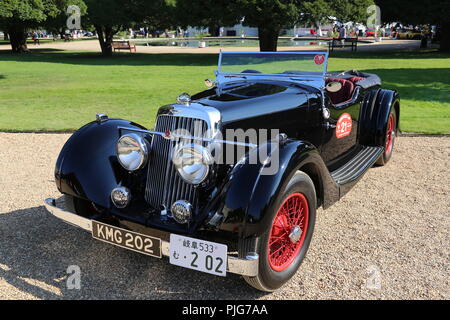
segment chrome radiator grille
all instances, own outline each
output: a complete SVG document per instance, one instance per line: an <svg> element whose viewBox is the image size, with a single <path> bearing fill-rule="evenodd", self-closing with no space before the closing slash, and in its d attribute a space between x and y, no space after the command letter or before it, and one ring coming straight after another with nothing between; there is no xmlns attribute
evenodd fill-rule
<svg viewBox="0 0 450 320"><path fill-rule="evenodd" d="M172 153L175 145L181 141L172 141L156 134L153 139L150 157L145 197L147 202L153 207L157 209L165 208L169 211L172 204L177 200L184 200L189 201L196 209L198 197L197 191L192 184L185 183L177 172L172 160ZM190 136L197 137L202 137L207 130L207 123L199 119L166 115L159 115L157 121L155 131L164 132L168 130L173 133L176 130L183 129L186 135L188 132ZM194 142L190 140L184 142Z"/></svg>

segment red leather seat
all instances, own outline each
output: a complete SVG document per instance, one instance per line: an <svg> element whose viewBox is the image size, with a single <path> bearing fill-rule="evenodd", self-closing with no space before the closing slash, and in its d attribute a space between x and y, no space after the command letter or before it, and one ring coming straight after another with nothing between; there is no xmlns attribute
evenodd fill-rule
<svg viewBox="0 0 450 320"><path fill-rule="evenodd" d="M354 83L362 80L366 78L363 77L359 77L355 76L348 79L348 80Z"/></svg>
<svg viewBox="0 0 450 320"><path fill-rule="evenodd" d="M340 82L342 84L342 88L339 91L335 92L328 92L328 96L330 97L332 103L335 105L345 102L351 99L352 97L353 92L354 88L354 84L350 81L345 79L339 78L326 78L326 83L334 81L336 82Z"/></svg>

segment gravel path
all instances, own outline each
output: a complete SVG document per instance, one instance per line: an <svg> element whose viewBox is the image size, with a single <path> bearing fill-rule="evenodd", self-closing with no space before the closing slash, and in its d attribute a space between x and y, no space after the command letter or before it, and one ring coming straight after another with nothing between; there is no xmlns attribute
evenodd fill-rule
<svg viewBox="0 0 450 320"><path fill-rule="evenodd" d="M326 211L319 211L315 232L308 255L296 276L288 285L272 294L259 293L249 287L237 276L233 275L223 278L208 275L170 265L167 259L158 260L93 240L89 234L67 225L48 214L42 205L43 198L59 196L53 181L54 162L68 134L20 134L0 133L0 186L2 193L0 208L0 299L86 299L119 298L184 299L190 298L211 299L444 299L450 299L449 265L450 223L449 169L450 137L402 137L397 140L396 151L391 161L385 168L372 168L357 186L338 203ZM81 269L81 290L66 290L67 269L69 265L78 265Z"/></svg>

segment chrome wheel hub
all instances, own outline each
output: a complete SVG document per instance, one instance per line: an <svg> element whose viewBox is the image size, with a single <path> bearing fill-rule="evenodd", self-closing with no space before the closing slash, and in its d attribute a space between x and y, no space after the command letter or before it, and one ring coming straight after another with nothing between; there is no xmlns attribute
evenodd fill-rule
<svg viewBox="0 0 450 320"><path fill-rule="evenodd" d="M293 227L289 235L289 238L292 243L294 243L298 242L301 237L302 233L302 228L301 230L300 226L297 225Z"/></svg>

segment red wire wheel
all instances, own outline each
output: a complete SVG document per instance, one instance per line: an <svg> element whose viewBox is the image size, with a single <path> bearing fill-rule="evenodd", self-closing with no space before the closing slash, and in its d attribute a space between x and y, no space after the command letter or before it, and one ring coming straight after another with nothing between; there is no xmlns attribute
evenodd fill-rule
<svg viewBox="0 0 450 320"><path fill-rule="evenodd" d="M392 112L389 116L387 127L386 136L385 154L390 154L392 150L394 138L395 136L395 119L393 114Z"/></svg>
<svg viewBox="0 0 450 320"><path fill-rule="evenodd" d="M275 271L279 272L287 269L293 262L298 255L302 247L307 233L309 212L307 199L303 193L293 193L285 199L278 210L271 228L268 244L268 259L270 267Z"/></svg>

